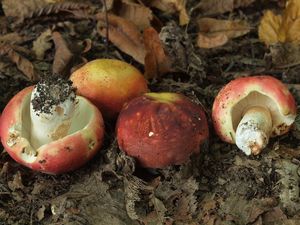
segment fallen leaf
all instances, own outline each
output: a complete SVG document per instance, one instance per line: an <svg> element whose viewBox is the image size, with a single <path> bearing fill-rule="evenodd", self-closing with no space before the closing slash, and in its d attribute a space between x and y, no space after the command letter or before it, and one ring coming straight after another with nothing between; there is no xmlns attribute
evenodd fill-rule
<svg viewBox="0 0 300 225"><path fill-rule="evenodd" d="M11 32L13 33L8 33L0 36L0 43L16 44L20 44L27 40L28 39L15 32Z"/></svg>
<svg viewBox="0 0 300 225"><path fill-rule="evenodd" d="M56 51L55 52L55 53L52 70L53 74L56 74L64 76L68 75L68 71L71 61L73 57L73 54L69 49L66 42L63 38L59 32L53 32L52 34L52 38L54 42Z"/></svg>
<svg viewBox="0 0 300 225"><path fill-rule="evenodd" d="M287 217L284 213L280 208L281 207L274 207L274 208L262 215L263 223L263 224L267 224L274 223L288 219L287 218Z"/></svg>
<svg viewBox="0 0 300 225"><path fill-rule="evenodd" d="M283 43L287 42L296 43L300 43L300 0L291 0L287 2L286 7L282 14L277 15L272 12L273 11L267 10L264 14L259 25L258 30L259 39L267 45L278 43Z"/></svg>
<svg viewBox="0 0 300 225"><path fill-rule="evenodd" d="M20 189L22 189L20 190L24 189L24 184L23 186L21 174L22 173L18 172L13 176L13 180L12 181L8 181L8 186L10 189L10 190L14 191Z"/></svg>
<svg viewBox="0 0 300 225"><path fill-rule="evenodd" d="M145 48L143 42L143 38L137 26L132 22L118 16L112 14L108 14L108 39L118 48L125 53L133 57L138 63L144 64L144 61L146 53ZM97 26L98 33L103 37L106 38L106 33L107 29L106 24L106 18L105 13L97 13L96 17L98 21Z"/></svg>
<svg viewBox="0 0 300 225"><path fill-rule="evenodd" d="M144 32L144 40L145 48L147 52L145 58L145 76L147 79L154 78L158 78L162 75L166 73L171 71L171 62L164 50L163 44L161 42L159 38L159 36L155 29L151 27L152 28L145 29Z"/></svg>
<svg viewBox="0 0 300 225"><path fill-rule="evenodd" d="M141 30L143 30L151 26L150 23L153 18L152 11L147 7L143 6L143 5L128 1L124 0L122 2L118 4L114 11L119 16L132 22Z"/></svg>
<svg viewBox="0 0 300 225"><path fill-rule="evenodd" d="M36 21L40 21L41 17L51 16L58 15L58 19L66 18L65 17L61 15L66 15L70 16L75 19L80 19L85 18L83 19L91 18L90 13L90 4L76 2L76 0L68 1L61 1L57 0L51 1L49 0L49 4L46 4L42 6L38 7L34 9L26 10L21 14L19 15L12 25L13 27L20 26L27 20L27 27L30 23L34 23ZM23 7L26 9L26 6Z"/></svg>
<svg viewBox="0 0 300 225"><path fill-rule="evenodd" d="M220 46L225 44L230 39L242 36L246 34L250 31L250 27L248 23L244 21L234 20L236 21L228 20L219 20L211 18L202 18L198 20L198 23L199 31L197 42L198 47L205 48L211 48Z"/></svg>
<svg viewBox="0 0 300 225"><path fill-rule="evenodd" d="M264 200L258 199L247 200L245 199L241 196L236 195L232 195L230 196L229 196L221 203L219 212L223 213L228 216L227 220L228 219L237 224L251 224L256 221L259 217L260 216L267 211L269 211L270 207L266 206L264 206Z"/></svg>
<svg viewBox="0 0 300 225"><path fill-rule="evenodd" d="M197 37L197 46L201 48L213 48L221 46L227 43L228 42L228 38L225 34L216 36L214 37L209 37L200 33L199 33Z"/></svg>
<svg viewBox="0 0 300 225"><path fill-rule="evenodd" d="M287 42L285 43L279 43L273 44L269 46L271 59L276 68L288 68L292 66L295 66L300 64L300 45L296 43L291 43Z"/></svg>
<svg viewBox="0 0 300 225"><path fill-rule="evenodd" d="M300 194L300 190L299 186L300 182L300 175L298 171L299 167L299 165L292 163L291 160L283 159L277 160L275 165L277 169L276 170L277 173L280 174L280 179L277 184L280 184L280 191L279 196L281 203L281 204L285 209L286 212L291 215L294 214L300 210L300 204L298 200L299 200Z"/></svg>
<svg viewBox="0 0 300 225"><path fill-rule="evenodd" d="M244 7L245 7L253 3L256 0L203 0L194 8L200 9L203 16L204 15L208 15L221 14L226 12L230 12L237 8Z"/></svg>
<svg viewBox="0 0 300 225"><path fill-rule="evenodd" d="M0 55L5 56L7 56L10 60L16 64L18 69L23 72L23 73L28 79L32 81L36 81L39 77L37 73L34 68L33 64L27 59L25 58L15 51L13 47L7 44L1 44L0 47Z"/></svg>
<svg viewBox="0 0 300 225"><path fill-rule="evenodd" d="M3 0L2 3L3 10L5 15L7 16L16 17L22 17L39 8L46 6L46 5L52 3L59 2L62 0L25 0L21 1L9 0Z"/></svg>
<svg viewBox="0 0 300 225"><path fill-rule="evenodd" d="M43 204L42 207L40 207L36 214L38 221L40 221L44 218L45 214L45 210L46 208Z"/></svg>
<svg viewBox="0 0 300 225"><path fill-rule="evenodd" d="M103 11L107 10L108 11L112 10L114 6L115 2L114 0L106 0L104 3L106 4L105 7L103 5ZM106 6L106 10L105 8Z"/></svg>
<svg viewBox="0 0 300 225"><path fill-rule="evenodd" d="M50 42L52 38L52 33L51 29L47 29L46 31L42 32L40 36L33 42L33 46L32 50L34 51L37 58L37 59L42 60L44 57L46 51L51 48L52 44Z"/></svg>
<svg viewBox="0 0 300 225"><path fill-rule="evenodd" d="M149 3L151 7L154 7L166 13L172 14L178 12L179 14L179 21L180 25L184 25L188 24L190 19L188 14L186 10L186 0L153 0Z"/></svg>

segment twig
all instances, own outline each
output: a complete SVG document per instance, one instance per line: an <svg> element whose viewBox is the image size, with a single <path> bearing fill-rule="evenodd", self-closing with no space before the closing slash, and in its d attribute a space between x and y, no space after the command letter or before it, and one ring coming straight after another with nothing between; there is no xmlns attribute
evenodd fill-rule
<svg viewBox="0 0 300 225"><path fill-rule="evenodd" d="M109 40L109 25L108 18L107 7L106 0L102 0L104 8L105 14L106 31L106 38L105 36L106 40L105 47L106 54L108 54Z"/></svg>

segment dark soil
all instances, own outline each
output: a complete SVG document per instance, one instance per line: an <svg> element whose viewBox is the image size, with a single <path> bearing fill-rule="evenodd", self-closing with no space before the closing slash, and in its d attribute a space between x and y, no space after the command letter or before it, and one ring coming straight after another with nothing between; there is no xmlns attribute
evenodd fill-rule
<svg viewBox="0 0 300 225"><path fill-rule="evenodd" d="M104 146L97 156L85 166L73 172L57 176L44 174L33 171L18 164L1 147L0 156L0 224L62 224L120 225L149 224L177 224L260 225L300 224L300 204L299 200L300 172L300 154L298 122L288 134L271 140L267 148L258 156L247 157L233 145L222 142L215 134L211 126L209 141L202 146L200 155L192 157L190 161L181 166L175 166L160 170L150 170L137 167L134 160L119 151L114 134L114 123L107 122ZM155 11L156 16L166 25L164 32L177 34L166 41L166 47L176 59L177 72L167 74L160 79L149 81L151 91L169 91L182 93L205 108L210 123L210 114L213 101L219 89L228 82L236 77L260 74L269 74L288 84L300 105L300 65L281 69L273 66L268 56L269 51L257 38L257 26L264 9L279 7L273 4L257 2L245 8L235 10L229 14L223 14L217 18L246 18L254 28L245 36L233 40L221 47L206 50L195 47L196 29L195 20L200 14L196 11L192 13L192 23L187 27L179 27L177 15L171 16ZM81 63L80 57L90 60L98 58L116 58L129 62L143 71L142 66L97 35L95 30L96 24L93 20L64 17L55 15L28 18L19 26L14 27L7 20L1 34L15 31L30 37L20 45L30 50L34 41L42 31L52 26L61 33L70 46L82 44L83 39L90 38L93 48L71 62L71 68ZM37 82L29 79L2 53L0 64L0 111L19 90ZM30 53L20 52L23 56L31 60L38 71L44 76L51 76L55 49L51 48L46 53L44 60L36 60ZM188 9L192 8L197 1L189 1ZM90 1L99 6L98 1Z"/></svg>

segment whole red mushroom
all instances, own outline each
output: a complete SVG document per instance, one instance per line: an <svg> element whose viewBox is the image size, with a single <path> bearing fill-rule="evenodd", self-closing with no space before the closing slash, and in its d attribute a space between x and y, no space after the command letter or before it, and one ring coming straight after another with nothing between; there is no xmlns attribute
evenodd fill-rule
<svg viewBox="0 0 300 225"><path fill-rule="evenodd" d="M216 133L219 135L222 140L230 143L234 143L247 155L253 154L257 156L267 145L270 137L281 135L288 132L296 117L296 104L294 98L285 85L281 81L271 76L263 75L261 76L255 76L238 78L230 82L224 87L220 91L215 99L212 110L212 117Z"/></svg>
<svg viewBox="0 0 300 225"><path fill-rule="evenodd" d="M171 93L147 93L130 101L122 110L118 118L116 129L118 142L120 149L136 159L139 165L143 167L156 168L163 168L172 165L178 165L187 161L192 154L198 154L200 151L200 145L208 139L209 132L208 125L205 114L201 106L197 105L181 94Z"/></svg>
<svg viewBox="0 0 300 225"><path fill-rule="evenodd" d="M119 113L124 103L125 103L136 97L148 92L147 80L143 76L138 69L128 63L114 59L97 59L89 62L71 74L70 78L77 89L78 95L84 96L100 109L105 119L115 119Z"/></svg>

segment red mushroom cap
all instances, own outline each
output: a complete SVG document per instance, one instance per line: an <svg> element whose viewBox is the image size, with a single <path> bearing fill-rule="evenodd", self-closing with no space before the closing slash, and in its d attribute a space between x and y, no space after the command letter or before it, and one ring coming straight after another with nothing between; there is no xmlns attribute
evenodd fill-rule
<svg viewBox="0 0 300 225"><path fill-rule="evenodd" d="M296 116L296 106L295 99L284 84L274 77L266 75L260 76L244 77L235 79L222 88L215 99L212 110L212 117L216 133L219 135L222 140L231 143L235 143L235 132L238 124L245 110L252 106L260 106L267 107L271 112L273 126L271 136L281 135L288 131Z"/></svg>
<svg viewBox="0 0 300 225"><path fill-rule="evenodd" d="M102 144L104 133L104 125L101 113L96 107L83 97L77 96L78 100L77 107L81 107L82 113L77 113L75 120L81 123L81 129L62 138L44 145L33 151L37 154L31 156L25 153L33 149L30 143L30 128L29 105L32 89L33 91L33 86L24 89L14 96L7 105L2 113L2 117L0 127L0 133L2 144L10 156L16 161L32 169L51 174L58 174L76 169L84 164L96 154Z"/></svg>
<svg viewBox="0 0 300 225"><path fill-rule="evenodd" d="M199 153L201 144L208 138L209 132L206 117L202 107L192 102L186 97L182 95L174 93L147 93L130 101L122 110L118 118L116 129L118 142L120 149L124 151L129 155L136 158L139 164L144 167L157 168L161 168L172 165L177 165L186 162L193 153Z"/></svg>

